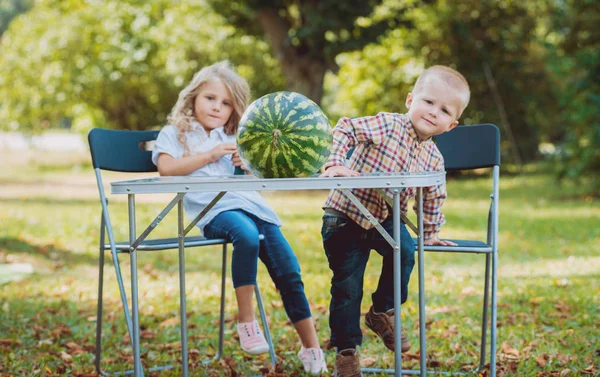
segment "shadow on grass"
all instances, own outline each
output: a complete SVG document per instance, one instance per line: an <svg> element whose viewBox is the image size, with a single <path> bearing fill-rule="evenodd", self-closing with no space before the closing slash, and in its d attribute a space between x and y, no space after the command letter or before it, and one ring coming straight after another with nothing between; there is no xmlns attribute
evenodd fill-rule
<svg viewBox="0 0 600 377"><path fill-rule="evenodd" d="M69 265L80 264L94 265L98 263L97 258L89 255L70 252L72 251L57 248L53 245L35 245L16 238L6 237L0 237L0 250L4 250L10 253L22 254L26 254L32 257L49 261L68 263Z"/></svg>

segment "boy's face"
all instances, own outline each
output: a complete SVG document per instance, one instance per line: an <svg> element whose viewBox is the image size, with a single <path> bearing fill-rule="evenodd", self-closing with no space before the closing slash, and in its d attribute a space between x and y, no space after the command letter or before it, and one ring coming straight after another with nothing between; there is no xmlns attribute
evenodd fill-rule
<svg viewBox="0 0 600 377"><path fill-rule="evenodd" d="M194 113L197 120L208 133L212 130L225 125L229 119L233 111L233 102L226 86L219 80L213 80L205 83L196 97L194 105Z"/></svg>
<svg viewBox="0 0 600 377"><path fill-rule="evenodd" d="M414 127L416 133L420 140L425 140L453 129L458 123L458 117L461 110L461 100L455 90L451 88L444 82L438 79L432 78L424 83L418 92L407 94L406 105L408 109L408 115Z"/></svg>

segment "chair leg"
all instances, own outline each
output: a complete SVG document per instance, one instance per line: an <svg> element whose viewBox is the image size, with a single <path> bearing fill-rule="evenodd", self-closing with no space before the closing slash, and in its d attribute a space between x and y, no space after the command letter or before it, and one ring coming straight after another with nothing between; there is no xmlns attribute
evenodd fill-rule
<svg viewBox="0 0 600 377"><path fill-rule="evenodd" d="M498 251L496 250L492 256L491 279L492 283L491 292L491 321L490 352L490 377L496 377L496 359L497 325L497 281Z"/></svg>
<svg viewBox="0 0 600 377"><path fill-rule="evenodd" d="M221 282L221 289L220 312L219 335L219 340L217 352L213 360L220 360L223 354L224 338L224 325L226 290L226 285L227 263L227 244L223 244L223 250Z"/></svg>
<svg viewBox="0 0 600 377"><path fill-rule="evenodd" d="M96 326L96 341L95 364L96 370L100 375L102 372L100 362L101 362L102 342L102 324L103 302L103 287L104 253L105 252L104 247L104 219L102 216L101 225L99 255L99 278L97 307Z"/></svg>
<svg viewBox="0 0 600 377"><path fill-rule="evenodd" d="M269 346L269 352L272 366L275 367L276 363L276 357L272 340L263 304L262 299L259 288L257 283L255 286L255 294L257 301L261 318L263 324L265 336Z"/></svg>
<svg viewBox="0 0 600 377"><path fill-rule="evenodd" d="M131 344L133 344L133 332L132 319L130 313L122 275L117 252L114 246L114 236L110 227L110 220L106 207L107 203L100 201L103 205L103 210L101 220L100 239L99 276L99 280L97 318L96 341L96 352L95 363L98 373L104 376L119 375L128 375L133 374L133 370L121 372L109 373L101 369L102 320L103 306L103 288L104 250L105 237L107 232L111 245L111 252L121 299L128 332Z"/></svg>
<svg viewBox="0 0 600 377"><path fill-rule="evenodd" d="M486 357L486 342L487 338L488 318L489 299L490 283L491 254L486 254L485 280L484 291L483 309L482 318L481 340L480 351L480 361L478 370L482 371L485 365Z"/></svg>

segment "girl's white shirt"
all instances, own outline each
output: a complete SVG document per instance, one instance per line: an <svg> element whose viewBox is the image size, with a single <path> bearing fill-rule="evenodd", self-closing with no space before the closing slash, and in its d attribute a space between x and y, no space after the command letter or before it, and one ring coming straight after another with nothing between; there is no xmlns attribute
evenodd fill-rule
<svg viewBox="0 0 600 377"><path fill-rule="evenodd" d="M257 191L228 191L217 203L196 225L204 232L204 227L220 213L230 210L243 210L252 214L263 220L278 226L282 225L281 221L263 197ZM194 130L185 134L190 154L194 154L206 152L214 148L221 143L236 143L236 135L227 135L222 127L212 130L209 135L199 123L195 122L191 124ZM160 132L152 152L152 161L156 165L160 154L164 153L176 158L181 158L184 153L184 146L177 141L178 130L175 126L167 125ZM212 201L218 192L189 193L184 196L184 209L191 221ZM217 161L206 165L189 174L189 176L207 176L211 177L234 174L234 168L232 164L231 155L226 155Z"/></svg>

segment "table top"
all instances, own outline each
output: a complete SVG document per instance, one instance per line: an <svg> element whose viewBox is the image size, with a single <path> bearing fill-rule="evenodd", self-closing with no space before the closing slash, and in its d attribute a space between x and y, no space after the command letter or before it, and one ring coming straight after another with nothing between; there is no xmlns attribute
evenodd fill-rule
<svg viewBox="0 0 600 377"><path fill-rule="evenodd" d="M289 190L349 189L356 188L396 188L436 186L444 183L446 172L434 172L406 173L368 173L353 177L321 177L315 176L300 178L273 178L269 179L259 178L253 175L236 175L213 177L169 176L165 176L133 180L111 182L111 194L140 194L163 193L210 192L233 191Z"/></svg>

